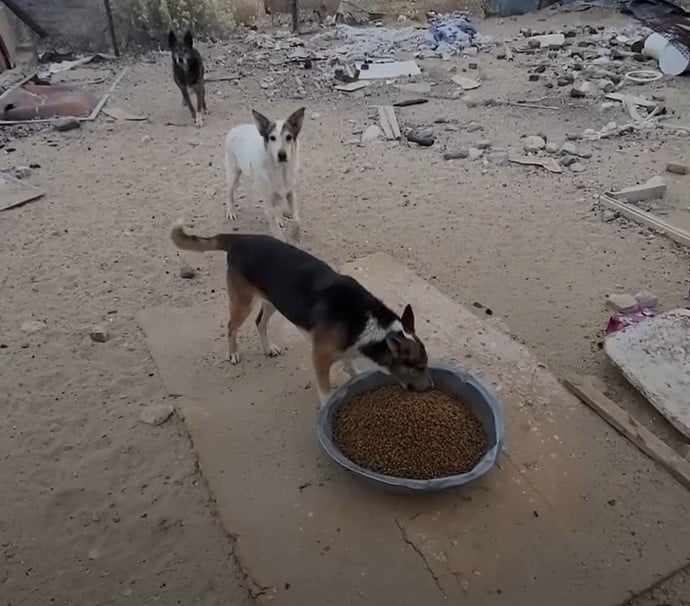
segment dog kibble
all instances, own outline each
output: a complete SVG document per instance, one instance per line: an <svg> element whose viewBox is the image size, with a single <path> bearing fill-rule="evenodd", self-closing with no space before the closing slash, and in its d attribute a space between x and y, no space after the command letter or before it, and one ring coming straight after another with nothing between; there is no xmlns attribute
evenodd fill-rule
<svg viewBox="0 0 690 606"><path fill-rule="evenodd" d="M333 432L334 440L348 458L363 467L382 474L408 479L429 479L469 472L486 452L487 444L482 424L465 403L450 395L438 390L422 393L408 392L397 386L388 385L360 394L344 405L334 419Z"/></svg>

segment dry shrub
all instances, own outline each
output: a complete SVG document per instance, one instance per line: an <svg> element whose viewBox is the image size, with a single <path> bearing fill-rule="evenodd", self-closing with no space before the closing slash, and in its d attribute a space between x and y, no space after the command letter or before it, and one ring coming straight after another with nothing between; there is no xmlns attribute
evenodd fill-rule
<svg viewBox="0 0 690 606"><path fill-rule="evenodd" d="M152 40L163 40L171 28L180 31L190 28L202 36L205 34L220 37L227 35L238 23L248 23L264 13L263 0L117 0L115 4L115 12L118 18L120 31L126 40L140 43Z"/></svg>

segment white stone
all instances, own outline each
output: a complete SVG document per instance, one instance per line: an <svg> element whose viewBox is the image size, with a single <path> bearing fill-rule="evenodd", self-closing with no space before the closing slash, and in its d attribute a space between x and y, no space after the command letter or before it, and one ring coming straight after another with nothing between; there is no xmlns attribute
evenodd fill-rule
<svg viewBox="0 0 690 606"><path fill-rule="evenodd" d="M370 143L380 139L382 137L383 133L381 129L378 125L370 125L363 133L361 139L361 143Z"/></svg>
<svg viewBox="0 0 690 606"><path fill-rule="evenodd" d="M148 424L156 426L160 425L169 419L174 411L174 406L167 404L160 404L156 405L149 405L142 409L140 416L141 421Z"/></svg>
<svg viewBox="0 0 690 606"><path fill-rule="evenodd" d="M611 294L607 295L607 305L614 310L623 312L635 309L638 305L637 301L634 296L626 293L622 293L620 294Z"/></svg>
<svg viewBox="0 0 690 606"><path fill-rule="evenodd" d="M540 151L546 147L546 141L542 137L533 135L525 137L522 142L523 148L527 153Z"/></svg>
<svg viewBox="0 0 690 606"><path fill-rule="evenodd" d="M23 332L30 333L34 333L38 332L46 327L46 324L43 322L34 320L30 320L22 323L20 327Z"/></svg>

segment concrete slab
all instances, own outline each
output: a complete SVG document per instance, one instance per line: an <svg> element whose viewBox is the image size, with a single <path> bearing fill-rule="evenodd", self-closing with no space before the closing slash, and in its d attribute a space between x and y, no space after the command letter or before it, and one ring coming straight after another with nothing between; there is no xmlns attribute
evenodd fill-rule
<svg viewBox="0 0 690 606"><path fill-rule="evenodd" d="M507 427L506 453L499 468L464 490L426 497L387 494L360 483L330 462L319 448L315 435L316 400L306 344L290 332L282 337L291 346L280 359L264 359L256 342L248 343L249 328L241 336L246 359L241 369L220 362L225 352L223 306L178 310L162 308L148 311L139 318L153 356L170 392L188 394L178 400L225 527L237 537L237 554L254 587L259 601L287 606L359 604L433 606L451 601L465 604L552 606L556 600L563 605L612 606L690 562L690 502L687 491L579 402L525 348L458 305L387 255L375 254L344 268L394 307L409 301L415 308L419 330L433 359L453 362L485 379L503 403Z"/></svg>
<svg viewBox="0 0 690 606"><path fill-rule="evenodd" d="M612 334L605 339L604 350L613 363L619 368L624 375L672 425L690 439L690 310L678 309L660 315Z"/></svg>

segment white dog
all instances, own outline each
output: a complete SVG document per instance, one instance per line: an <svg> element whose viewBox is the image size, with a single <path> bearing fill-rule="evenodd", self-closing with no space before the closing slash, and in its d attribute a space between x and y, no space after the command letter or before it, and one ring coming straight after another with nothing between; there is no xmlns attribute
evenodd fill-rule
<svg viewBox="0 0 690 606"><path fill-rule="evenodd" d="M292 237L295 242L300 240L301 217L295 191L299 170L299 152L298 137L303 124L305 108L300 108L284 120L271 121L259 112L252 110L254 123L237 126L229 131L225 140L225 164L229 194L226 204L226 215L228 219L236 220L238 207L235 196L235 191L242 175L251 180L255 195L264 205L269 221L271 231L275 237L284 240L281 223L282 214L281 203L285 197L292 219Z"/></svg>

